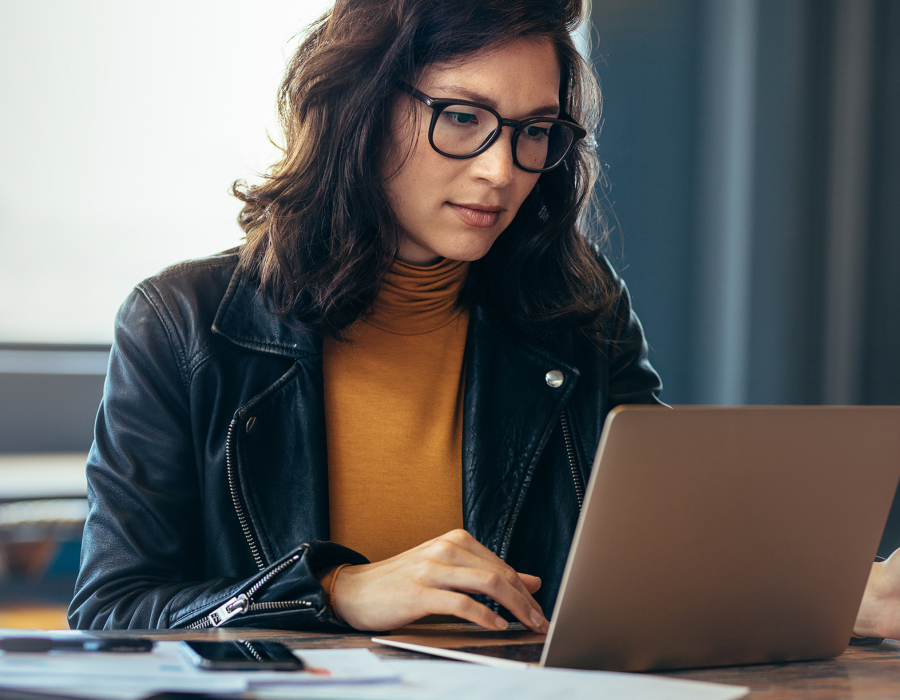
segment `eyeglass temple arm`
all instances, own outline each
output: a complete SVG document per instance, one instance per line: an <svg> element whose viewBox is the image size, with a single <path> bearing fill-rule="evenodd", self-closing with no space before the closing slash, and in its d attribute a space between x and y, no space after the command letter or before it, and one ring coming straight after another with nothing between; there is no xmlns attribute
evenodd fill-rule
<svg viewBox="0 0 900 700"><path fill-rule="evenodd" d="M434 100L417 89L407 82L402 80L398 80L397 85L400 89L423 102L430 107L434 104Z"/></svg>

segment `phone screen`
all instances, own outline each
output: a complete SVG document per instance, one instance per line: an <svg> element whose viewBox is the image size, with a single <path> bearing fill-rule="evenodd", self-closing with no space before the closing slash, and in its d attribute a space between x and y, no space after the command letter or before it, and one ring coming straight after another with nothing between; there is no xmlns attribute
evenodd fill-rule
<svg viewBox="0 0 900 700"><path fill-rule="evenodd" d="M289 670L294 671L303 670L304 666L303 662L281 643L268 641L237 640L235 641L187 641L183 643L194 663L201 668L212 670Z"/></svg>

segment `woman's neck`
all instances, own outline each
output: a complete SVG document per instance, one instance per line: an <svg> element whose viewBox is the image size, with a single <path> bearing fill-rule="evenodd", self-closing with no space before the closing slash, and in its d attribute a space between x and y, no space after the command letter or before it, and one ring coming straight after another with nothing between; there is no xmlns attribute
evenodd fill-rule
<svg viewBox="0 0 900 700"><path fill-rule="evenodd" d="M398 259L386 275L370 312L364 319L367 323L392 333L407 335L426 333L446 325L459 315L458 298L468 272L468 262L439 258L435 265L414 265Z"/></svg>

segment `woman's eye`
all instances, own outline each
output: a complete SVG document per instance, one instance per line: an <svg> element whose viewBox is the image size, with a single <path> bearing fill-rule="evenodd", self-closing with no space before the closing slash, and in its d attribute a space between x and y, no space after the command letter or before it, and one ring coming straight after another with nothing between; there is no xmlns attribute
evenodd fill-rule
<svg viewBox="0 0 900 700"><path fill-rule="evenodd" d="M455 124L460 125L473 125L478 123L477 117L475 114L462 112L455 112L445 111L441 114Z"/></svg>
<svg viewBox="0 0 900 700"><path fill-rule="evenodd" d="M535 139L540 139L547 138L549 134L549 129L547 128L535 125L531 125L526 127L523 131L528 138Z"/></svg>

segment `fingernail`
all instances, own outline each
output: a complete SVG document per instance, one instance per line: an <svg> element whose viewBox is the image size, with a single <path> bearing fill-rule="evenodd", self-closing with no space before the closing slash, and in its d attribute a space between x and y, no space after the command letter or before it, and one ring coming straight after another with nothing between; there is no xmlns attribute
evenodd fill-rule
<svg viewBox="0 0 900 700"><path fill-rule="evenodd" d="M532 610L530 617L533 626L539 629L543 629L543 626L546 622L542 614L535 610Z"/></svg>
<svg viewBox="0 0 900 700"><path fill-rule="evenodd" d="M495 627L499 630L506 630L510 624L505 620L498 616L495 620Z"/></svg>

